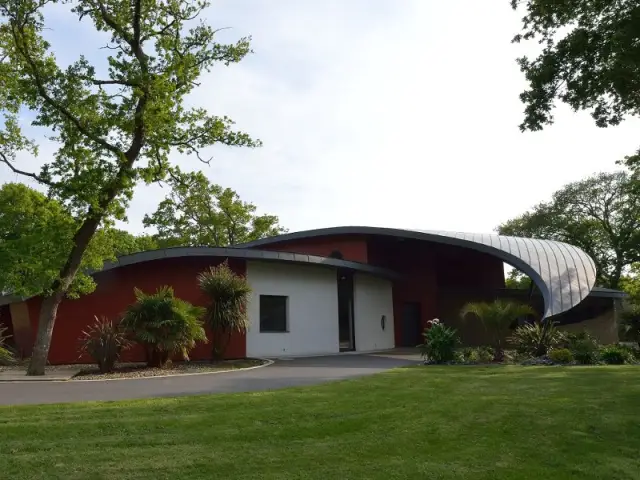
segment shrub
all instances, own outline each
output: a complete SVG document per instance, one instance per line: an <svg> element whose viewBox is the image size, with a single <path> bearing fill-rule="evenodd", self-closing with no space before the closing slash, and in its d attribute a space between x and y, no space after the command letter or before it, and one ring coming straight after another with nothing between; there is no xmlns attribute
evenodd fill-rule
<svg viewBox="0 0 640 480"><path fill-rule="evenodd" d="M620 316L620 339L628 341L635 342L640 349L640 308L633 306L623 311Z"/></svg>
<svg viewBox="0 0 640 480"><path fill-rule="evenodd" d="M493 336L493 342L494 360L498 361L502 361L504 354L504 341L510 329L511 324L520 317L532 315L536 313L530 306L509 301L500 300L496 300L491 303L479 302L481 303L468 303L462 309L460 315L463 320L469 315L473 315L481 321L485 328Z"/></svg>
<svg viewBox="0 0 640 480"><path fill-rule="evenodd" d="M557 348L549 351L548 355L549 359L555 363L566 364L572 363L574 359L572 353L569 349L565 348Z"/></svg>
<svg viewBox="0 0 640 480"><path fill-rule="evenodd" d="M516 328L509 340L513 345L518 353L534 357L544 356L553 348L561 344L564 339L564 334L556 328L556 322L548 320L522 325Z"/></svg>
<svg viewBox="0 0 640 480"><path fill-rule="evenodd" d="M621 365L627 363L633 363L633 359L629 351L622 347L617 345L609 345L603 346L600 350L600 358L604 363L614 365Z"/></svg>
<svg viewBox="0 0 640 480"><path fill-rule="evenodd" d="M483 364L492 362L494 355L494 351L489 347L483 346L481 347L472 348L469 357L469 362Z"/></svg>
<svg viewBox="0 0 640 480"><path fill-rule="evenodd" d="M181 354L185 360L189 360L188 354L190 350L194 348L197 342L207 342L207 336L201 319L205 313L205 309L191 304L175 297L173 289L167 286L159 288L154 294L146 294L138 289L134 289L136 302L128 307L123 316L121 326L136 342L144 346L147 356L147 364L151 367L161 367L165 365L173 354Z"/></svg>
<svg viewBox="0 0 640 480"><path fill-rule="evenodd" d="M12 365L15 361L15 357L12 351L7 347L7 340L11 337L6 333L8 329L0 326L0 365Z"/></svg>
<svg viewBox="0 0 640 480"><path fill-rule="evenodd" d="M82 332L80 339L80 353L89 355L96 363L101 373L105 373L112 372L119 358L122 351L129 347L130 343L125 334L120 328L111 321L105 318L99 318L95 316L95 322Z"/></svg>
<svg viewBox="0 0 640 480"><path fill-rule="evenodd" d="M459 345L460 341L456 330L441 323L437 318L428 322L428 326L423 333L425 341L421 346L421 353L424 358L435 363L446 363L455 360L456 356L456 347Z"/></svg>
<svg viewBox="0 0 640 480"><path fill-rule="evenodd" d="M246 307L248 298L251 293L251 288L244 276L238 275L231 270L226 261L217 267L213 267L197 276L200 288L210 301L206 311L205 318L213 333L213 344L212 359L223 359L232 331L245 332L249 326L249 320Z"/></svg>
<svg viewBox="0 0 640 480"><path fill-rule="evenodd" d="M599 347L596 339L587 332L585 331L575 334L569 334L567 335L563 346L571 351L576 362L580 364L593 364L597 363L599 357L598 352Z"/></svg>

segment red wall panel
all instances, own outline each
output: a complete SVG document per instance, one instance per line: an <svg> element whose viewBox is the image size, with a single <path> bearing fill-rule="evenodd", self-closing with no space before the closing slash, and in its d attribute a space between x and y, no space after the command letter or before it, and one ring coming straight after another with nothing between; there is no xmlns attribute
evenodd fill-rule
<svg viewBox="0 0 640 480"><path fill-rule="evenodd" d="M59 307L49 355L50 364L83 363L90 359L78 357L78 339L86 327L94 321L94 315L107 317L116 321L127 306L135 301L134 286L148 293L154 292L159 286L168 285L174 288L176 296L197 305L205 306L206 299L199 289L197 283L197 275L209 267L219 264L225 259L198 257L181 258L157 260L118 268L95 275L97 287L93 293L75 300L65 299ZM227 358L243 358L246 354L245 334L232 334L226 354ZM198 345L190 354L191 360L205 360L211 358L211 343ZM30 318L36 332L41 299L33 298L28 301ZM126 351L123 357L123 361L144 361L144 353L140 347ZM245 261L231 259L228 264L237 274L246 274ZM211 340L211 332L207 333Z"/></svg>
<svg viewBox="0 0 640 480"><path fill-rule="evenodd" d="M330 237L315 237L301 240L285 241L260 247L260 249L314 255L326 257L330 256L334 251L341 251L344 260L364 263L368 262L367 243L366 237L362 236L332 236Z"/></svg>

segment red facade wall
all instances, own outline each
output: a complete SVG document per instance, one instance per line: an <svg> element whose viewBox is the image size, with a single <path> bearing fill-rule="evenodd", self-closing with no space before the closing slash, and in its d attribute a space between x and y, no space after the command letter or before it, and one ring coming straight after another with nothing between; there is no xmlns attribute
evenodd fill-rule
<svg viewBox="0 0 640 480"><path fill-rule="evenodd" d="M158 260L122 267L95 275L97 287L93 293L75 300L65 299L60 306L58 313L49 354L49 363L55 364L88 362L88 358L78 358L78 340L86 326L94 321L94 315L107 317L115 321L126 308L135 301L134 286L148 293L154 292L158 287L166 285L172 286L177 297L197 305L205 306L206 299L199 289L197 283L197 275L209 267L218 264L225 259L190 257ZM245 334L233 334L226 354L227 358L243 358L246 354ZM211 358L211 343L198 345L190 354L191 360L205 360ZM38 297L28 301L29 313L34 333L37 328L37 322L41 301ZM144 352L139 348L132 348L123 355L123 361L144 361ZM244 275L246 271L245 262L231 259L228 264L236 273ZM212 332L207 332L210 339Z"/></svg>
<svg viewBox="0 0 640 480"><path fill-rule="evenodd" d="M365 263L368 261L367 240L365 236L344 236L314 237L306 239L280 242L273 244L257 247L260 249L314 255L328 257L335 251L339 251L343 256L343 260Z"/></svg>

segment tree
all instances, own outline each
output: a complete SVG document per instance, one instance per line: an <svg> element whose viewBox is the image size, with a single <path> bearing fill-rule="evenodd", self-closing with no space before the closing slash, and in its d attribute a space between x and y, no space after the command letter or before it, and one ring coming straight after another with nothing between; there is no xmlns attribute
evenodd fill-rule
<svg viewBox="0 0 640 480"><path fill-rule="evenodd" d="M470 315L475 317L481 321L487 331L493 338L494 360L501 361L504 357L504 342L510 330L511 325L519 318L525 316L535 315L534 309L528 305L498 299L491 303L482 302L470 303L466 304L461 310L460 315L463 320Z"/></svg>
<svg viewBox="0 0 640 480"><path fill-rule="evenodd" d="M167 286L159 288L154 294L146 294L139 289L135 289L136 302L128 307L124 314L120 324L123 330L132 336L134 340L145 347L148 367L162 368L170 360L170 356L177 353L181 354L185 360L189 359L188 354L190 350L194 348L197 342L208 342L201 318L205 315L205 309L194 305L175 297L173 289Z"/></svg>
<svg viewBox="0 0 640 480"><path fill-rule="evenodd" d="M511 0L511 5L515 10L525 12L522 21L522 32L514 36L514 42L537 40L542 46L542 52L534 59L523 57L517 60L529 86L520 96L525 106L525 117L520 129L536 131L553 122L552 111L558 99L576 110L589 110L598 126L618 125L626 116L637 116L640 112L640 7L636 0L605 1L577 0L560 1L554 0Z"/></svg>
<svg viewBox="0 0 640 480"><path fill-rule="evenodd" d="M64 264L69 252L73 248L74 235L80 223L72 217L62 204L25 185L16 183L6 183L0 189L0 292L29 297L38 294L51 295L52 285L59 279L60 265ZM88 271L102 268L104 260L111 260L115 259L113 247L107 235L97 234L88 244L80 264L81 268L74 277L64 293L71 298L91 292L95 288L95 284Z"/></svg>
<svg viewBox="0 0 640 480"><path fill-rule="evenodd" d="M251 293L251 288L246 278L233 272L226 261L225 262L202 273L198 277L199 287L209 300L205 318L213 333L213 350L212 359L217 360L223 359L231 335L234 331L239 332L245 332L250 324L247 311L248 298Z"/></svg>
<svg viewBox="0 0 640 480"><path fill-rule="evenodd" d="M531 286L531 279L527 275L520 271L514 268L513 267L505 280L505 287L508 289L529 289Z"/></svg>
<svg viewBox="0 0 640 480"><path fill-rule="evenodd" d="M114 229L109 229L104 232L110 237L116 256L122 256L144 251L154 250L159 248L159 246L155 239L150 235L134 235L124 230Z"/></svg>
<svg viewBox="0 0 640 480"><path fill-rule="evenodd" d="M609 173L601 173L580 181L569 184L553 194L551 201L541 203L528 212L501 225L497 229L501 235L513 235L561 241L575 245L589 254L596 264L598 285L618 289L621 276L628 265L640 260L640 197L637 193L637 176L623 171Z"/></svg>
<svg viewBox="0 0 640 480"><path fill-rule="evenodd" d="M168 181L171 191L161 203L155 213L145 216L143 223L147 227L155 227L158 233L154 236L160 244L171 246L183 245L196 246L213 246L222 247L250 241L280 234L286 231L278 223L278 217L271 215L256 215L256 206L241 200L236 192L231 189L212 184L202 172L182 172L177 168L172 171Z"/></svg>
<svg viewBox="0 0 640 480"><path fill-rule="evenodd" d="M205 0L77 0L72 3L49 0L0 0L0 112L4 118L0 132L0 162L12 172L46 186L51 197L61 200L79 221L71 245L59 266L57 276L47 288L38 319L38 329L28 375L43 375L58 307L75 280L88 247L99 229L113 219L125 219L126 208L138 181L150 182L163 179L170 165L169 156L174 152L192 155L205 162L203 149L216 144L252 147L261 145L247 134L235 131L230 118L212 116L205 109L188 107L184 99L198 85L196 80L216 63L230 64L240 62L250 51L250 38L242 38L234 44L216 43L216 30L202 22L193 23L210 3ZM45 8L51 2L70 6L70 12L108 38L107 46L90 58L83 56L65 67L58 63L42 33L49 28ZM18 154L37 154L37 146L22 123L28 118L34 118L30 127L41 127L57 145L57 151L39 172L26 171L18 163Z"/></svg>

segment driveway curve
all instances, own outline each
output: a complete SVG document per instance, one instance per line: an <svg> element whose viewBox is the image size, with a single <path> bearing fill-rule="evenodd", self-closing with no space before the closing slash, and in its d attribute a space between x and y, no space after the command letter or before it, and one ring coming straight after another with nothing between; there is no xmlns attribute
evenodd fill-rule
<svg viewBox="0 0 640 480"><path fill-rule="evenodd" d="M373 374L394 368L411 365L418 363L418 357L414 355L372 354L368 355L350 354L332 356L300 358L285 360L277 360L270 366L244 371L209 374L105 381L27 382L5 383L0 385L0 405L38 404L87 401L109 401L158 397L260 391L311 385Z"/></svg>

